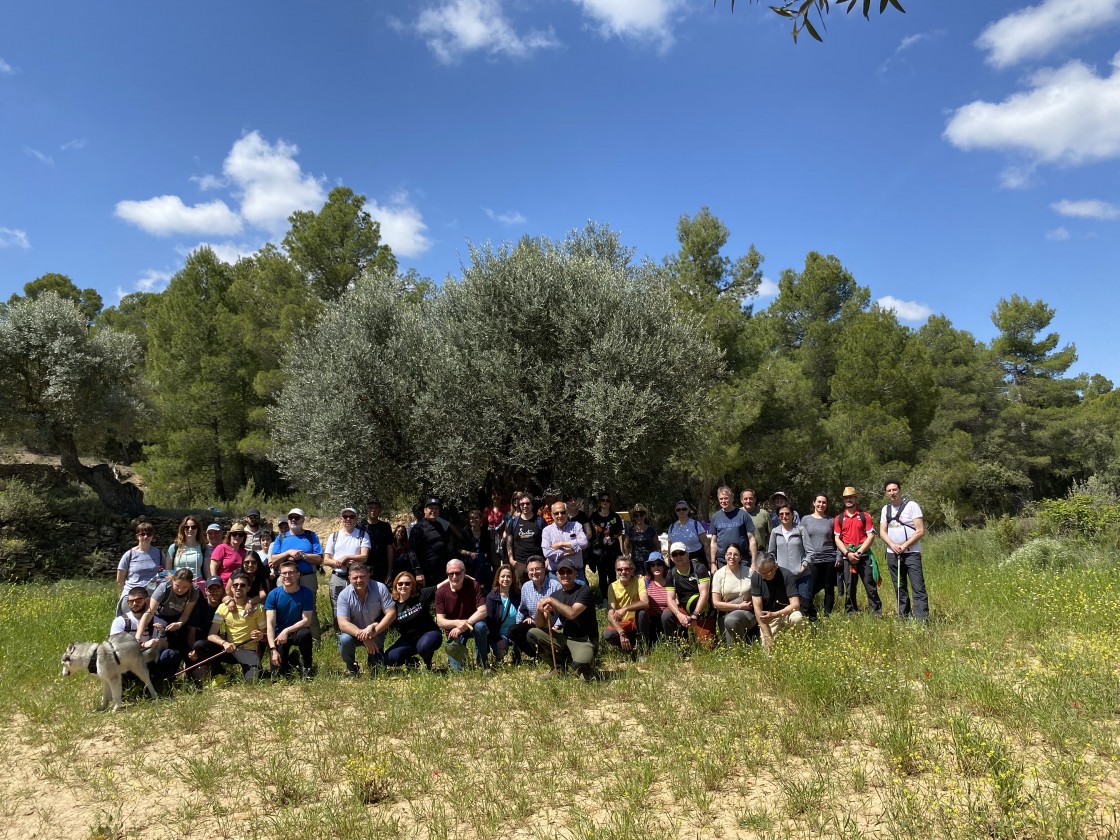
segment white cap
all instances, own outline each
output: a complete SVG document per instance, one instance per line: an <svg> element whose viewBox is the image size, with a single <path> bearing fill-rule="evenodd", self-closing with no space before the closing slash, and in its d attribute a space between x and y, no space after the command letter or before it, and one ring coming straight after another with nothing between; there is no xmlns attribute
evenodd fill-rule
<svg viewBox="0 0 1120 840"><path fill-rule="evenodd" d="M299 508L293 508L288 512L287 516L291 516L296 515L294 516L304 517L305 515L303 510Z"/></svg>
<svg viewBox="0 0 1120 840"><path fill-rule="evenodd" d="M677 552L681 552L688 553L686 545L682 542L677 541L671 544L669 550L670 555L671 555Z"/></svg>

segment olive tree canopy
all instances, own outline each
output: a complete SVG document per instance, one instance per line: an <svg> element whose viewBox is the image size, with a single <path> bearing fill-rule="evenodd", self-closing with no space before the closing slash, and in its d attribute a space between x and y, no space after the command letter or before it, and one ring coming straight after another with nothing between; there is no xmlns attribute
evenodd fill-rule
<svg viewBox="0 0 1120 840"><path fill-rule="evenodd" d="M563 241L524 240L516 245L474 247L461 279L449 278L430 300L410 303L393 277L370 273L325 313L315 333L296 344L287 362L288 382L272 414L279 462L290 481L324 498L356 500L368 495L433 491L461 498L489 484L515 484L580 491L603 487L622 492L639 488L660 474L672 457L688 454L709 411L709 393L723 369L719 351L706 337L698 319L676 311L663 272L651 264L634 267L613 232L593 225Z"/></svg>

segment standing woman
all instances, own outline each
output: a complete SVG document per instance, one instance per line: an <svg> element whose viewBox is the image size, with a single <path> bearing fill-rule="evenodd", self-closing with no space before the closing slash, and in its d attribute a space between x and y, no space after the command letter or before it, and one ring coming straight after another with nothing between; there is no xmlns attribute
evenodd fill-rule
<svg viewBox="0 0 1120 840"><path fill-rule="evenodd" d="M246 529L243 523L238 522L231 527L225 542L217 546L213 551L210 558L211 576L220 576L224 587L232 573L241 568L247 552L245 546L247 535Z"/></svg>
<svg viewBox="0 0 1120 840"><path fill-rule="evenodd" d="M649 521L648 512L645 506L641 504L635 504L631 509L630 515L631 520L626 526L623 538L623 548L622 553L630 556L635 565L635 569L645 569L647 560L651 552L659 549L656 531Z"/></svg>
<svg viewBox="0 0 1120 840"><path fill-rule="evenodd" d="M200 520L194 515L185 516L179 526L176 541L168 548L168 554L173 562L172 566L173 570L186 569L191 571L195 584L203 588L207 574L206 548L201 544L202 528Z"/></svg>
<svg viewBox="0 0 1120 840"><path fill-rule="evenodd" d="M682 499L677 502L674 507L676 518L668 530L668 540L670 545L677 542L684 543L690 560L707 563L707 559L704 549L706 534L704 527L695 519L691 517L691 510L688 502Z"/></svg>
<svg viewBox="0 0 1120 840"><path fill-rule="evenodd" d="M127 616L130 611L127 604L127 593L135 587L146 587L150 593L154 590L158 580L166 570L170 561L166 554L152 543L155 528L148 522L141 522L136 529L137 545L124 553L119 562L116 573L116 583L120 594L116 610L116 616Z"/></svg>
<svg viewBox="0 0 1120 840"><path fill-rule="evenodd" d="M828 496L819 492L814 500L812 513L801 519L800 526L804 534L810 574L810 585L803 591L799 590L801 610L809 620L815 620L817 616L814 599L818 592L824 591L824 611L827 616L834 609L837 570L842 565L834 541L834 519L828 515Z"/></svg>
<svg viewBox="0 0 1120 840"><path fill-rule="evenodd" d="M398 525L394 530L394 544L392 568L394 579L402 572L407 572L414 576L419 575L420 571L416 556L411 547L407 530L404 525ZM389 593L395 597L395 592Z"/></svg>
<svg viewBox="0 0 1120 840"><path fill-rule="evenodd" d="M250 609L258 605L263 605L268 593L274 587L266 564L262 561L260 553L256 551L248 551L244 558L241 569L249 577L249 583L247 591ZM227 580L227 590L229 589Z"/></svg>
<svg viewBox="0 0 1120 840"><path fill-rule="evenodd" d="M769 553L775 560L778 566L787 571L796 579L798 595L801 602L801 610L806 610L806 598L801 594L811 591L811 577L808 566L805 532L800 524L794 524L795 513L788 501L780 504L776 512L778 517L779 525L770 532Z"/></svg>

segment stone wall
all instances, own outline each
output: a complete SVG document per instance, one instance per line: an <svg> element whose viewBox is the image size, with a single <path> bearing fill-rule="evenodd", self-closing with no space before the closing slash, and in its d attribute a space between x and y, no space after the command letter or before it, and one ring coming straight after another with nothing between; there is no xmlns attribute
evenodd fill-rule
<svg viewBox="0 0 1120 840"><path fill-rule="evenodd" d="M111 516L99 522L74 522L60 521L34 534L19 534L0 528L0 580L24 581L36 578L113 577L121 555L136 544L135 533L137 519L125 516ZM155 533L153 544L165 550L175 540L180 519L155 515L141 517L154 525ZM229 518L218 518L218 522L226 529L233 523ZM208 524L215 519L203 519Z"/></svg>

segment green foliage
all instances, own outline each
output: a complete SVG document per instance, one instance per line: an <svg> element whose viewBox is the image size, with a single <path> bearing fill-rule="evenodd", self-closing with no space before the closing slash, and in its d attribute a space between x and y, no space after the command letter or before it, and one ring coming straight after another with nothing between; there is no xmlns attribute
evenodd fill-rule
<svg viewBox="0 0 1120 840"><path fill-rule="evenodd" d="M1006 564L1028 570L1054 572L1084 564L1087 556L1083 548L1074 543L1050 537L1041 537L1032 539L1012 552L1007 559Z"/></svg>
<svg viewBox="0 0 1120 840"><path fill-rule="evenodd" d="M130 487L128 494L108 474L108 469L92 470L80 464L78 452L103 449L111 439L128 440L140 416L139 375L139 350L134 337L109 329L90 331L88 319L74 303L49 290L36 298L23 298L10 304L0 319L0 390L6 397L0 404L0 437L10 442L48 441L52 449L60 454L62 466L79 480L89 483L108 506L135 509L140 503L140 494Z"/></svg>
<svg viewBox="0 0 1120 840"><path fill-rule="evenodd" d="M372 273L323 315L316 333L296 342L287 366L289 381L272 413L282 469L297 485L320 488L328 499L354 499L373 493L416 493L421 487L461 497L492 480L585 490L604 485L625 493L657 477L670 457L693 444L706 410L701 400L680 400L673 383L687 380L700 394L713 384L719 368L718 351L706 342L695 318L648 318L648 311L670 311L670 290L661 273L648 265L635 269L597 255L604 249L617 256L625 252L604 232L584 231L561 243L524 241L513 247L474 249L461 281L448 280L428 304L410 305L396 279ZM328 393L329 412L319 409Z"/></svg>
<svg viewBox="0 0 1120 840"><path fill-rule="evenodd" d="M49 292L53 293L64 299L72 301L85 318L88 323L93 322L102 308L103 302L99 293L94 288L79 289L68 276L56 273L47 273L24 285L24 297L29 300L35 300ZM13 294L7 303L11 305L21 298Z"/></svg>
<svg viewBox="0 0 1120 840"><path fill-rule="evenodd" d="M333 188L320 212L297 211L288 218L291 226L283 241L284 247L293 261L304 274L317 297L325 301L337 300L365 271L375 268L391 273L396 272L397 264L389 246L380 244L380 226L365 209L366 196L356 194L347 187L340 186Z"/></svg>
<svg viewBox="0 0 1120 840"><path fill-rule="evenodd" d="M706 332L723 353L726 364L731 372L742 369L747 360L742 345L752 308L749 301L757 295L761 279L762 257L752 244L747 254L734 261L721 253L730 235L729 230L706 206L694 216L682 215L678 221L677 236L680 246L678 253L664 260L669 275L673 298L679 310L699 318Z"/></svg>
<svg viewBox="0 0 1120 840"><path fill-rule="evenodd" d="M1045 499L1038 504L1036 514L1039 535L1054 537L1072 537L1095 543L1104 538L1113 538L1120 523L1120 503L1115 498L1109 499L1087 493L1071 493L1066 499Z"/></svg>
<svg viewBox="0 0 1120 840"><path fill-rule="evenodd" d="M147 354L149 328L148 324L152 309L160 298L157 293L143 292L135 292L123 296L117 306L104 309L99 315L97 321L98 325L134 335L144 355Z"/></svg>
<svg viewBox="0 0 1120 840"><path fill-rule="evenodd" d="M0 493L0 524L7 527L20 534L33 534L47 527L57 513L48 492L42 487L14 479L6 482Z"/></svg>

